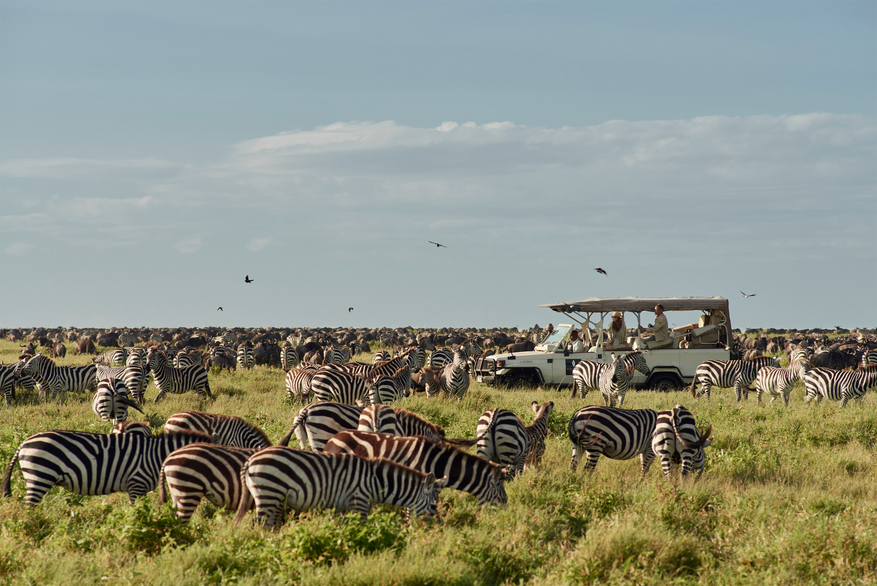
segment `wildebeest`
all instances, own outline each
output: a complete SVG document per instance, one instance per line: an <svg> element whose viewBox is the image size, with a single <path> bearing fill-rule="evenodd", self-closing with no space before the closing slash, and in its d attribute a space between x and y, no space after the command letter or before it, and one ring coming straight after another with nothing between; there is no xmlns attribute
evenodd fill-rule
<svg viewBox="0 0 877 586"><path fill-rule="evenodd" d="M80 339L76 343L75 350L74 354L96 354L96 348L93 340L89 337Z"/></svg>

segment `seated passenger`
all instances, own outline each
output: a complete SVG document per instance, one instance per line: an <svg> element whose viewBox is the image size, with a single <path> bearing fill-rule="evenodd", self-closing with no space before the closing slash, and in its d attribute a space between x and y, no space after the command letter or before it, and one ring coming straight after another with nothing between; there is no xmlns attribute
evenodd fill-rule
<svg viewBox="0 0 877 586"><path fill-rule="evenodd" d="M657 304L654 309L656 316L654 325L646 329L639 325L639 330L652 334L652 336L642 338L648 342L649 348L661 347L670 344L669 337L669 329L667 319L664 313L664 308L662 304Z"/></svg>
<svg viewBox="0 0 877 586"><path fill-rule="evenodd" d="M615 311L612 315L612 321L607 331L606 348L615 348L627 345L627 332L622 313L619 311Z"/></svg>
<svg viewBox="0 0 877 586"><path fill-rule="evenodd" d="M584 352L584 346L581 340L578 335L578 331L575 329L573 329L568 342L566 346L567 351L574 353L580 352Z"/></svg>

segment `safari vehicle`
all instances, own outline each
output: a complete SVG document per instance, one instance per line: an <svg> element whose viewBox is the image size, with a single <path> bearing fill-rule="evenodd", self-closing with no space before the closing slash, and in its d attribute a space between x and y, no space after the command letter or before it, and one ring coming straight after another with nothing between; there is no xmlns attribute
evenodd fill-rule
<svg viewBox="0 0 877 586"><path fill-rule="evenodd" d="M614 354L624 354L633 350L642 350L650 371L648 376L636 371L631 383L635 386L664 391L679 389L691 382L700 363L712 359L729 359L732 336L728 299L719 297L695 297L649 298L623 297L619 298L593 298L577 301L541 305L565 316L575 323L559 324L533 351L497 354L476 360L474 375L479 382L508 387L539 385L562 387L573 385L573 369L580 360L612 361ZM617 310L623 314L627 328L632 327L630 317L635 317L637 333L643 322L643 312L652 317L656 304L662 304L668 321L672 322L673 312L702 312L697 322L670 329L670 338L659 342L647 341L639 334L627 338L627 345L610 348L604 341L603 323ZM569 350L568 343L573 327L581 329L585 350L573 353Z"/></svg>

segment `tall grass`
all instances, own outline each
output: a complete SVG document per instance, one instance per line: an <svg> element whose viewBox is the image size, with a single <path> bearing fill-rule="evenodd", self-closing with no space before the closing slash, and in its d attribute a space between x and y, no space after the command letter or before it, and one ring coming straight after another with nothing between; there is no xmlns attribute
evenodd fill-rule
<svg viewBox="0 0 877 586"><path fill-rule="evenodd" d="M504 407L531 421L530 401L555 401L543 465L507 485L509 504L500 508L479 508L471 495L447 490L441 494L440 521L421 520L407 523L397 509L377 507L366 522L331 512L305 513L273 533L246 523L234 528L231 514L203 503L189 525L178 524L169 506L159 506L154 492L130 507L124 494L85 498L54 488L36 509L23 505L24 482L17 466L13 474L13 499L0 499L0 582L16 584L340 584L694 584L873 584L877 578L877 413L872 396L841 411L836 404L803 405L803 387L794 389L789 407L734 402L732 389L717 390L710 402L684 394L628 393L626 407L666 409L680 402L693 412L701 427L712 423L716 440L707 450L707 467L701 479L664 481L658 463L641 479L638 462L601 459L592 475L568 472L571 447L565 431L570 416L581 406L599 402L593 392L584 402L550 390L502 391L474 383L462 402L414 397L401 404L445 427L449 436L474 437L478 416L487 409ZM286 432L298 408L287 402L281 370L260 368L248 372L210 374L215 399L202 402L192 393L145 405L146 418L156 426L178 409L200 409L240 416L261 426L275 442ZM51 403L23 395L13 407L0 407L0 460L4 468L21 442L31 434L48 429L72 429L105 432L111 428L91 413L90 397L68 394ZM0 343L0 359L10 362L18 352L17 344ZM69 355L62 364L85 363L89 358ZM151 385L146 395L149 402L157 393Z"/></svg>

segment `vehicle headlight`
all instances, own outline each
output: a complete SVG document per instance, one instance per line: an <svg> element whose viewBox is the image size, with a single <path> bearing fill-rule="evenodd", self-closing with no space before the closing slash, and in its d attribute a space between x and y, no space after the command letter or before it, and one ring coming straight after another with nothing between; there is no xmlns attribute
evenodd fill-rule
<svg viewBox="0 0 877 586"><path fill-rule="evenodd" d="M495 360L497 368L501 368L505 366L505 361L503 360Z"/></svg>

